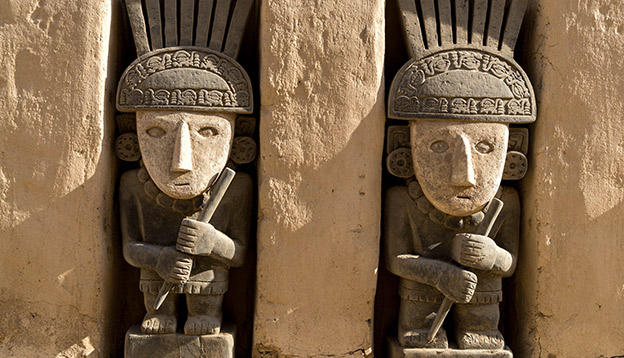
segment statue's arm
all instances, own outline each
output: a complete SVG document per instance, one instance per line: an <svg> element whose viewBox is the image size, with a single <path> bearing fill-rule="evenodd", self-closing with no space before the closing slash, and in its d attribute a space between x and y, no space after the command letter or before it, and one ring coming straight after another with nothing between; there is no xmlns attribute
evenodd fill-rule
<svg viewBox="0 0 624 358"><path fill-rule="evenodd" d="M220 261L230 266L237 267L242 265L247 249L250 230L253 193L252 179L246 174L240 172L235 178L230 188L223 199L223 203L214 215L223 215L227 217L228 221L226 233L216 229L213 225L190 219L183 220L178 239L177 247L179 251L192 255L207 256Z"/></svg>
<svg viewBox="0 0 624 358"><path fill-rule="evenodd" d="M415 225L411 221L409 214L410 209L409 198L401 187L395 187L388 190L384 210L384 237L386 248L386 257L388 269L399 277L432 286L439 290L443 295L455 302L467 303L471 299L477 284L477 276L473 273L448 262L424 257L415 253L414 242L418 239Z"/></svg>
<svg viewBox="0 0 624 358"><path fill-rule="evenodd" d="M129 176L137 174L131 172L126 172L122 177L120 185L120 221L123 244L123 254L126 261L131 265L135 267L154 270L162 247L157 245L149 244L144 243L141 239L140 230L141 221L139 215L137 199L132 194L130 188L132 178Z"/></svg>
<svg viewBox="0 0 624 358"><path fill-rule="evenodd" d="M511 188L505 188L505 194L504 219L498 232L495 239L498 247L496 259L492 268L491 272L498 275L505 277L511 276L514 272L516 267L519 247L521 210L520 203L517 191Z"/></svg>
<svg viewBox="0 0 624 358"><path fill-rule="evenodd" d="M519 234L520 207L517 192L513 189L505 187L503 196L504 206L494 226L494 239L483 235L468 233L458 233L453 239L451 249L451 257L460 264L466 267L490 272L490 273L506 277L512 275L515 269L518 250Z"/></svg>
<svg viewBox="0 0 624 358"><path fill-rule="evenodd" d="M401 187L393 187L387 191L384 210L384 236L387 266L391 272L400 277L436 287L439 283L442 272L449 264L443 261L422 257L415 252L414 241L418 239L416 229L412 225L409 215L409 199Z"/></svg>

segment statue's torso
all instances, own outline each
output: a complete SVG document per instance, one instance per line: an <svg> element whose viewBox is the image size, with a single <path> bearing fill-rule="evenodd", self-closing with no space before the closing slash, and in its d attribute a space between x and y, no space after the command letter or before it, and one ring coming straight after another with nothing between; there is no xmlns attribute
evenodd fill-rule
<svg viewBox="0 0 624 358"><path fill-rule="evenodd" d="M123 181L120 190L129 192L132 203L128 212L128 225L135 225L134 231L138 234L137 241L160 246L175 246L181 222L186 216L196 219L201 202L201 197L188 200L175 200L158 191L150 186L155 186L151 181L143 182L137 176L137 169L123 174L130 177ZM174 285L173 292L179 293L222 294L228 289L228 266L224 263L210 257L194 256L193 267L188 282L182 285ZM241 195L248 192L249 188L242 187L252 184L247 174L239 173L230 186L210 221L216 229L228 235L234 225L248 221L248 218L239 218L233 217L237 211L234 207L252 199ZM141 269L140 289L144 292L158 293L163 281L155 272L147 269Z"/></svg>

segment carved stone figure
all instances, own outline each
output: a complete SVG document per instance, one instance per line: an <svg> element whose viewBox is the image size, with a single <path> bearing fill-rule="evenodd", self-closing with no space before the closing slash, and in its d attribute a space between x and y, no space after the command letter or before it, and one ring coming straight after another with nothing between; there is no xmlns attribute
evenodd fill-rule
<svg viewBox="0 0 624 358"><path fill-rule="evenodd" d="M127 8L139 57L123 73L117 90L117 109L123 112L136 112L136 135L129 130L118 139L117 152L123 160L141 160L141 168L123 173L120 185L121 225L124 257L131 265L141 269L140 284L147 312L140 327L131 329L126 336L126 357L152 356L167 357L233 357L233 330L221 330L223 294L228 290L228 267L241 266L246 252L250 228L253 193L251 177L243 172L231 176L224 169L228 165L251 162L255 154L255 143L248 137L235 137L238 114L251 114L253 106L251 83L245 71L234 59L238 53L246 20L252 8L252 0L225 1L147 0L127 0ZM183 323L179 308L184 303L187 318ZM179 324L185 335L177 333Z"/></svg>
<svg viewBox="0 0 624 358"><path fill-rule="evenodd" d="M526 145L528 134L524 128L509 128L510 124L530 123L536 119L536 105L532 87L525 73L513 59L513 50L526 6L526 0L399 0L404 29L412 58L395 76L389 95L389 118L409 120L409 127L395 126L389 128L387 165L391 173L406 180L406 184L390 188L386 194L384 213L384 235L386 260L389 270L400 278L399 289L400 302L397 337L389 340L391 357L512 357L499 330L499 303L502 299L502 278L512 275L515 269L519 240L520 205L517 192L511 187L501 186L501 179L518 180L526 173ZM452 332L447 332L443 326L446 315L452 310Z"/></svg>

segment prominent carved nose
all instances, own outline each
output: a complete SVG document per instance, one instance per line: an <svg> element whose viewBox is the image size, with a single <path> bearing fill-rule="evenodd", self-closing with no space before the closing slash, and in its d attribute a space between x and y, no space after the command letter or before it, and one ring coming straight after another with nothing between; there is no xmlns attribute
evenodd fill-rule
<svg viewBox="0 0 624 358"><path fill-rule="evenodd" d="M192 151L190 135L188 124L185 122L181 122L176 129L176 140L172 162L172 171L183 173L193 170L192 157Z"/></svg>
<svg viewBox="0 0 624 358"><path fill-rule="evenodd" d="M476 182L475 183L474 170L472 161L471 146L469 141L465 136L460 136L461 141L454 149L452 160L452 167L451 184L455 186L470 187L475 186Z"/></svg>

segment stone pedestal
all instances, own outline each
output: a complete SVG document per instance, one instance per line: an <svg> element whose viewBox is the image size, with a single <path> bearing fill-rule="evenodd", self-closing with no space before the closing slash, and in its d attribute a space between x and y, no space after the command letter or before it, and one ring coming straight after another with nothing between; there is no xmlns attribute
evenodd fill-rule
<svg viewBox="0 0 624 358"><path fill-rule="evenodd" d="M124 357L129 358L157 357L162 358L234 358L234 344L235 328L226 326L222 328L222 332L217 335L209 335L197 336L185 335L181 333L157 335L158 334L143 334L138 325L129 329L126 335Z"/></svg>
<svg viewBox="0 0 624 358"><path fill-rule="evenodd" d="M391 358L513 358L513 354L507 347L502 350L463 350L452 347L448 349L435 349L413 348L402 348L395 337L393 337L388 339L388 357Z"/></svg>

